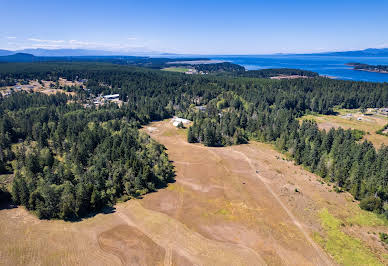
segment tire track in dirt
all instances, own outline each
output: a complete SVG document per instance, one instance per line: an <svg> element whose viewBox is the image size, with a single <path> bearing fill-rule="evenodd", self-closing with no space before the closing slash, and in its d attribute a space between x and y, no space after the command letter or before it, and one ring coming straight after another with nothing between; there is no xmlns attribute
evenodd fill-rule
<svg viewBox="0 0 388 266"><path fill-rule="evenodd" d="M171 250L170 246L169 246L165 248L166 253L165 255L164 262L164 266L172 266L172 248Z"/></svg>
<svg viewBox="0 0 388 266"><path fill-rule="evenodd" d="M120 260L121 264L121 265L125 265L125 259L121 255L118 248L110 247L110 249L106 248L101 242L101 232L97 237L97 242L100 250L105 253L112 255L116 257Z"/></svg>
<svg viewBox="0 0 388 266"><path fill-rule="evenodd" d="M251 249L241 245L221 242L209 239L190 229L184 224L173 218L165 214L144 208L137 200L132 200L124 205L118 205L116 213L130 226L134 226L161 247L166 247L166 252L165 263L169 264L172 259L169 254L173 251L186 258L194 264L199 265L267 265L258 253Z"/></svg>
<svg viewBox="0 0 388 266"><path fill-rule="evenodd" d="M233 150L234 149L230 148L227 149L231 151L240 154L248 163L253 172L264 185L265 187L271 194L287 214L290 218L291 220L303 234L309 243L315 250L324 264L327 265L333 265L333 264L327 257L323 252L311 238L308 233L303 227L302 225L289 209L282 201L279 197L272 189L268 184L266 181L266 179L256 172L256 168L254 164L250 158L244 153L239 151Z"/></svg>

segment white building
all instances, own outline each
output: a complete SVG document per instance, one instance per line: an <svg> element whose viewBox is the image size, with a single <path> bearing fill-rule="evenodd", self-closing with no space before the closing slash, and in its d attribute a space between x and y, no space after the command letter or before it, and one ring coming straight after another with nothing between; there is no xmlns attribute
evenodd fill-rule
<svg viewBox="0 0 388 266"><path fill-rule="evenodd" d="M174 126L177 127L181 122L183 125L188 124L192 121L182 118L176 117L175 116L172 120Z"/></svg>
<svg viewBox="0 0 388 266"><path fill-rule="evenodd" d="M108 95L102 96L105 98L103 99L110 100L119 99L119 94L110 94L112 95Z"/></svg>

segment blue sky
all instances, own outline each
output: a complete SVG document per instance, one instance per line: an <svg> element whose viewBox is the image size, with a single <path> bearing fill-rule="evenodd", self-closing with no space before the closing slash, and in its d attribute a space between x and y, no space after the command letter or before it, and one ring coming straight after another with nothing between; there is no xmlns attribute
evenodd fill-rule
<svg viewBox="0 0 388 266"><path fill-rule="evenodd" d="M207 0L177 1L162 0L158 1L82 0L40 0L0 0L1 9L0 16L0 49L45 48L81 48L120 51L154 51L201 54L244 54L295 53L362 49L370 47L388 47L388 1L382 0L318 0L260 1L242 0L238 1L222 0L217 1Z"/></svg>

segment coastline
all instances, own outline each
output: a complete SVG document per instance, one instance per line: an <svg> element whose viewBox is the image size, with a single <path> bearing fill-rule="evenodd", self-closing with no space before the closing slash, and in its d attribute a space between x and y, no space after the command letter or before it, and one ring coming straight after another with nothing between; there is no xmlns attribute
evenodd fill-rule
<svg viewBox="0 0 388 266"><path fill-rule="evenodd" d="M376 73L387 74L388 74L388 71L377 68L380 66L366 65L368 64L354 63L345 63L345 65L354 67L353 68L353 70L368 72ZM356 67L361 65L362 66L370 66L371 68L358 68ZM373 66L375 68L372 68Z"/></svg>
<svg viewBox="0 0 388 266"><path fill-rule="evenodd" d="M353 70L368 72L377 73L384 74L388 74L388 71L375 70L363 69L359 69L353 68Z"/></svg>

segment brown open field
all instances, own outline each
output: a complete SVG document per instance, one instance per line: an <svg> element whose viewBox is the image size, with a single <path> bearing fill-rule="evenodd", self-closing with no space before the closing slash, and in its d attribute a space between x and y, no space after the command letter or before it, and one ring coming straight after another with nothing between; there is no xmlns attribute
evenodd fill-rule
<svg viewBox="0 0 388 266"><path fill-rule="evenodd" d="M302 117L302 119L312 119L317 122L320 129L324 129L328 130L333 127L337 128L341 127L345 129L356 129L364 131L366 134L363 138L372 142L377 149L383 144L388 145L388 137L382 135L376 134L376 131L382 129L388 122L388 117L381 115L377 114L367 115L362 115L362 113L356 110L352 110L340 109L338 115L307 115ZM358 120L359 117L362 120Z"/></svg>
<svg viewBox="0 0 388 266"><path fill-rule="evenodd" d="M157 192L146 195L143 199L133 200L116 205L112 213L97 215L79 222L41 221L21 208L0 208L0 265L38 264L45 265L238 265L383 265L388 263L387 250L378 239L378 232L388 232L386 222L373 214L362 211L347 193L334 193L330 185L320 183L319 178L286 160L269 145L258 143L222 148L210 148L186 142L184 129L178 129L172 126L170 120L153 123L144 129L155 139L166 146L176 169L176 182Z"/></svg>

